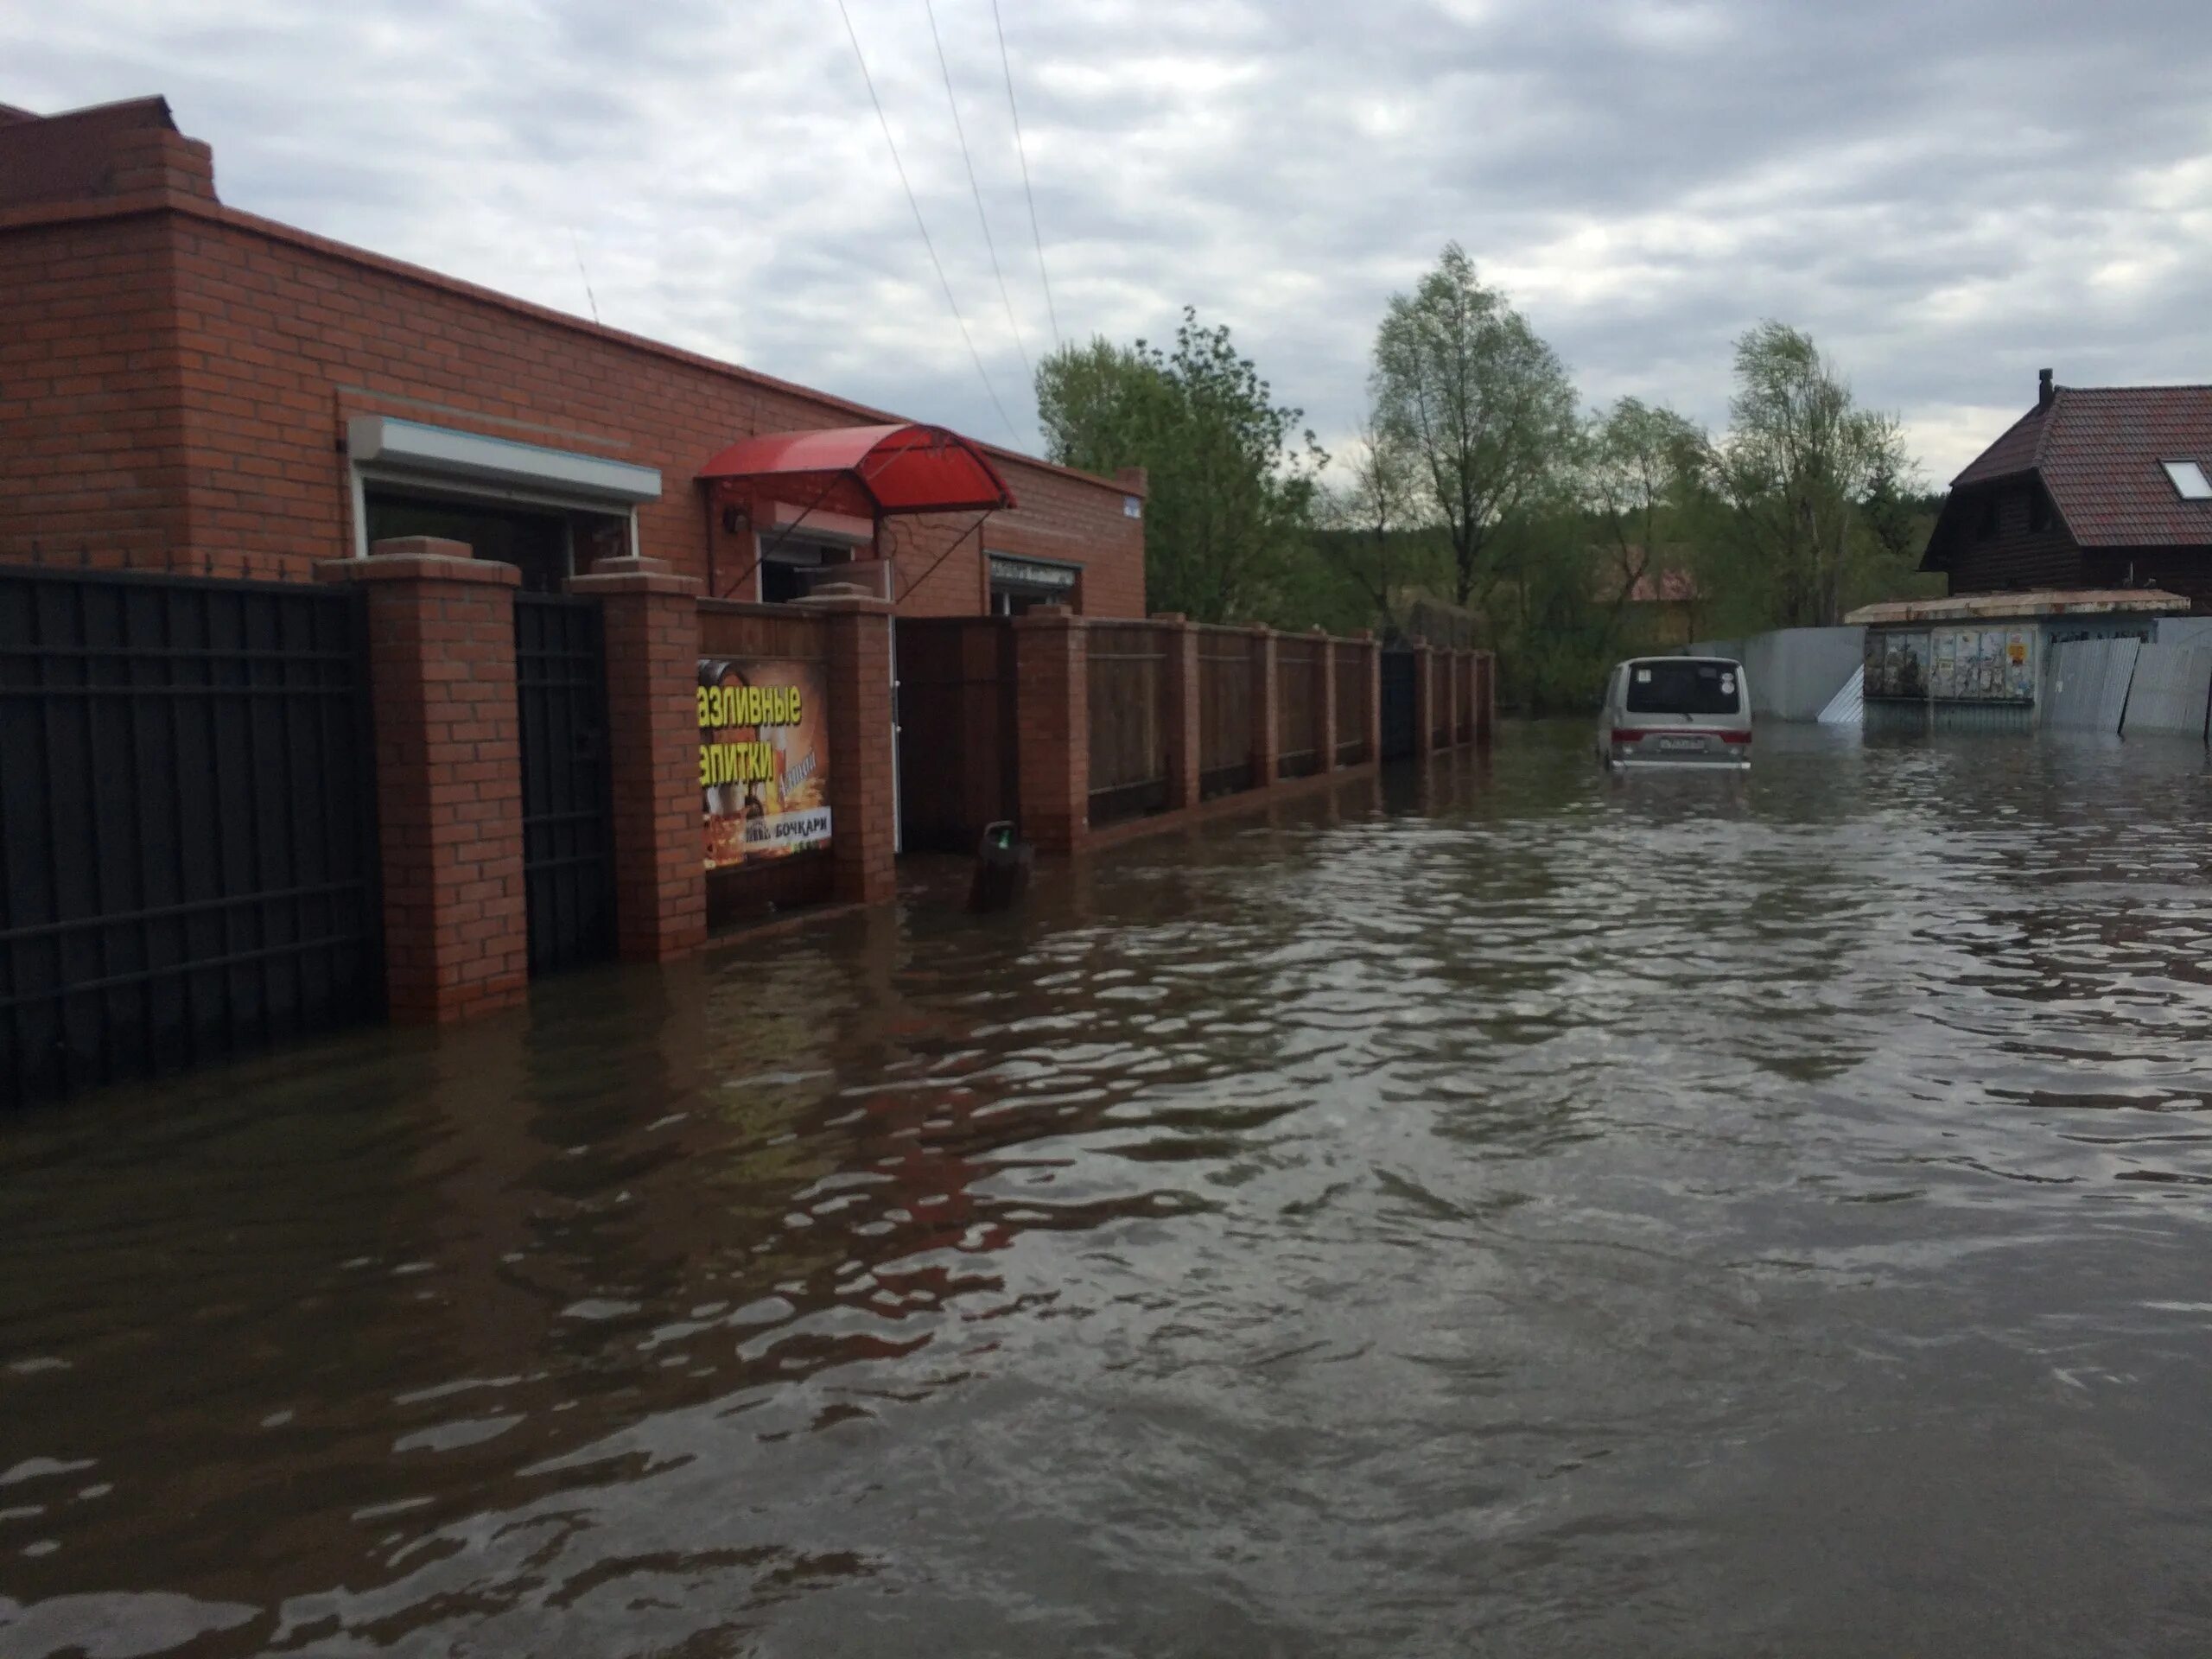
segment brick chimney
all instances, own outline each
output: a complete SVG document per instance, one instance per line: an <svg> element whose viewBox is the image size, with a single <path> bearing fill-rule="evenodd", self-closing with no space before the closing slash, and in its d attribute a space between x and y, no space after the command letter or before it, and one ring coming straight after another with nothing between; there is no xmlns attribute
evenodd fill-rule
<svg viewBox="0 0 2212 1659"><path fill-rule="evenodd" d="M0 208L41 202L79 200L165 190L213 200L214 194L211 148L177 132L165 99L151 97L41 117L9 106L0 106Z"/></svg>
<svg viewBox="0 0 2212 1659"><path fill-rule="evenodd" d="M2055 398L2054 372L2051 368L2046 367L2039 370L2037 405L2038 410L2048 410Z"/></svg>

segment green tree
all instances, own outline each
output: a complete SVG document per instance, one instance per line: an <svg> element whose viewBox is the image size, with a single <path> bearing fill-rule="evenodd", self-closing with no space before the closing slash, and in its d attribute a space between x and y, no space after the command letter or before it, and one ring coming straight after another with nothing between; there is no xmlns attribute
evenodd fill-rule
<svg viewBox="0 0 2212 1659"><path fill-rule="evenodd" d="M1244 619L1266 604L1309 522L1319 473L1328 459L1300 424L1302 410L1276 404L1252 360L1236 352L1227 326L1204 327L1186 307L1171 353L1141 339L1127 348L1101 339L1053 353L1039 364L1035 382L1049 459L1098 473L1138 465L1147 470L1147 581L1150 605L1211 623Z"/></svg>
<svg viewBox="0 0 2212 1659"><path fill-rule="evenodd" d="M1709 457L1714 488L1729 508L1755 575L1765 588L1770 626L1819 626L1834 623L1843 613L1845 595L1880 539L1868 506L1884 493L1898 491L1911 471L1896 418L1858 407L1848 384L1807 334L1770 320L1746 332L1736 343L1731 430Z"/></svg>
<svg viewBox="0 0 2212 1659"><path fill-rule="evenodd" d="M1586 477L1592 506L1602 533L1605 564L1612 596L1601 639L1609 647L1618 634L1623 613L1638 582L1667 566L1654 558L1664 543L1680 539L1681 510L1694 487L1706 448L1706 435L1694 423L1671 410L1626 396L1594 420L1586 451Z"/></svg>
<svg viewBox="0 0 2212 1659"><path fill-rule="evenodd" d="M1541 504L1573 462L1579 433L1574 392L1560 361L1501 291L1484 285L1465 250L1452 242L1412 294L1394 296L1377 333L1370 384L1379 426L1414 459L1424 516L1446 531L1452 554L1454 598L1487 611L1495 588L1510 575L1522 581L1522 610L1527 612L1526 573L1500 544L1502 527Z"/></svg>

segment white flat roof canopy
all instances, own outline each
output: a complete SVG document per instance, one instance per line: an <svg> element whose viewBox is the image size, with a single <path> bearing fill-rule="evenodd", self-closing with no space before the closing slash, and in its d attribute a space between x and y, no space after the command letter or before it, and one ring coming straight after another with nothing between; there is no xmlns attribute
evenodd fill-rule
<svg viewBox="0 0 2212 1659"><path fill-rule="evenodd" d="M1862 607L1847 614L1843 620L1848 625L1889 625L1921 622L2044 618L2056 616L2133 613L2187 613L2191 601L2181 596L2156 589L2043 589L1968 594L1943 599L1885 601Z"/></svg>
<svg viewBox="0 0 2212 1659"><path fill-rule="evenodd" d="M415 477L500 485L622 506L659 499L662 493L661 473L656 468L381 416L355 416L348 421L347 444L350 458L358 465Z"/></svg>

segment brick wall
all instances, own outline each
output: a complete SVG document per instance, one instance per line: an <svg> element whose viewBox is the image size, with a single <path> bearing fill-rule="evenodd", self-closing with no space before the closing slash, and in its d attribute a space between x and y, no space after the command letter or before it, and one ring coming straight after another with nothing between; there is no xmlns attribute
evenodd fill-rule
<svg viewBox="0 0 2212 1659"><path fill-rule="evenodd" d="M99 203L47 207L78 215L60 225L0 221L0 464L11 485L0 511L0 556L30 557L30 540L80 539L107 561L160 559L178 568L306 578L317 561L353 552L349 472L340 446L349 416L382 414L658 467L664 496L639 508L640 551L703 580L711 554L719 588L732 594L755 560L753 535L712 525L692 480L696 467L727 443L757 432L880 422L880 414L368 254L175 193L160 209L123 219L86 217ZM1142 521L1124 516L1124 487L993 451L1021 505L954 548L972 516L898 521L900 609L914 614L973 614L985 607L984 550L1083 563L1081 608L1094 614L1143 614Z"/></svg>
<svg viewBox="0 0 2212 1659"><path fill-rule="evenodd" d="M84 562L97 567L170 565L172 550L189 546L184 403L175 321L169 302L171 261L167 224L158 214L73 220L0 232L0 562ZM219 560L214 574L233 574L234 566Z"/></svg>

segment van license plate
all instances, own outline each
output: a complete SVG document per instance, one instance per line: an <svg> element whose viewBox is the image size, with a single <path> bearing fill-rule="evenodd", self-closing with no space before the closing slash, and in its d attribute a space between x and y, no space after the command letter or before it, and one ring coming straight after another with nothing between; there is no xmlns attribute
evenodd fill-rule
<svg viewBox="0 0 2212 1659"><path fill-rule="evenodd" d="M1700 751L1707 747L1703 738L1689 737L1663 737L1659 741L1659 748L1668 751Z"/></svg>

